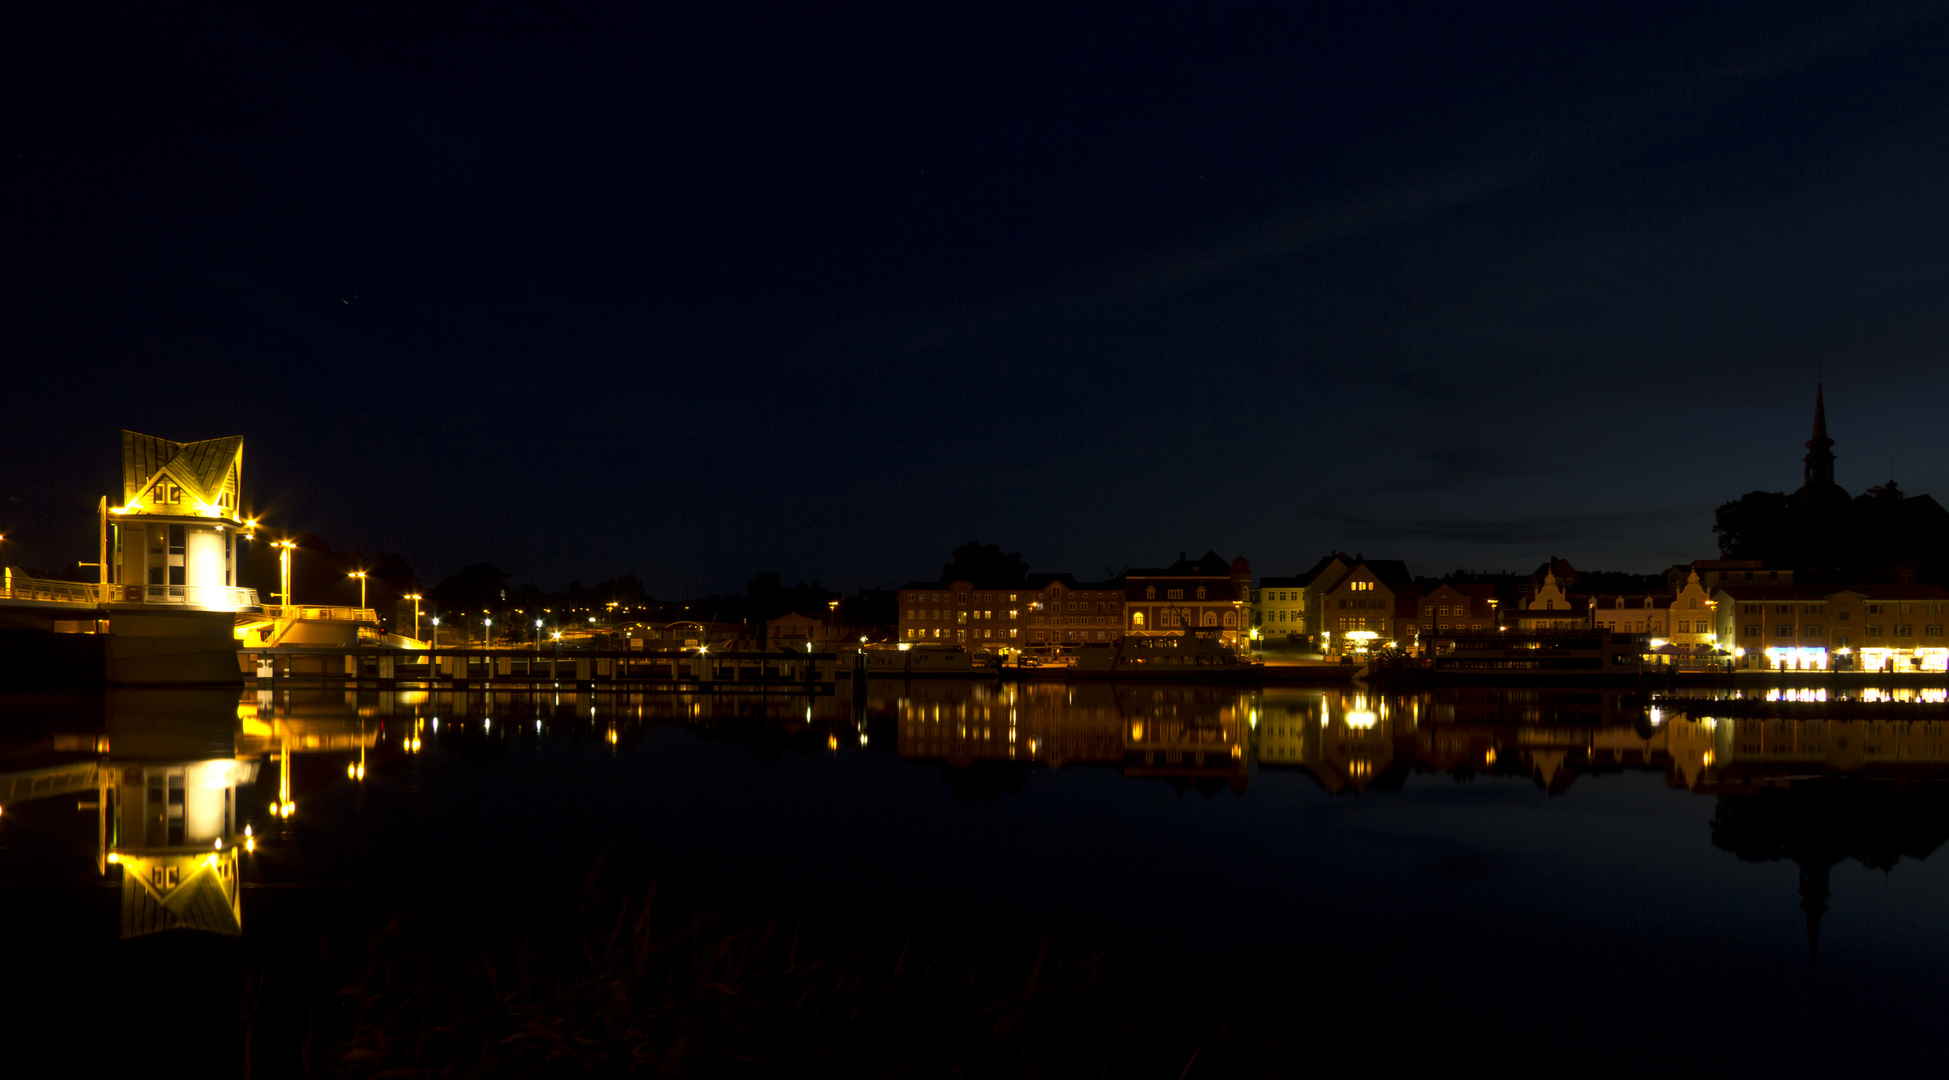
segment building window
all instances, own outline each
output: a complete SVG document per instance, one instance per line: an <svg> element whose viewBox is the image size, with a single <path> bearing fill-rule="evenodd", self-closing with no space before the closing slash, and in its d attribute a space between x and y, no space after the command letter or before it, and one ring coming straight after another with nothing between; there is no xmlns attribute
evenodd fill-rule
<svg viewBox="0 0 1949 1080"><path fill-rule="evenodd" d="M1924 632L1924 636L1935 637L1943 636L1943 626L1940 624L1925 625Z"/></svg>
<svg viewBox="0 0 1949 1080"><path fill-rule="evenodd" d="M1227 627L1236 627L1236 622L1235 613L1229 611L1224 613L1223 618L1223 625Z"/></svg>
<svg viewBox="0 0 1949 1080"><path fill-rule="evenodd" d="M1909 637L1913 636L1913 629L1911 624L1899 624L1894 627L1896 637L1901 638Z"/></svg>
<svg viewBox="0 0 1949 1080"><path fill-rule="evenodd" d="M1146 599L1156 599L1156 590L1154 586L1148 586L1145 591Z"/></svg>
<svg viewBox="0 0 1949 1080"><path fill-rule="evenodd" d="M1882 626L1878 624L1870 624L1865 627L1866 636L1872 638L1878 638L1883 636Z"/></svg>
<svg viewBox="0 0 1949 1080"><path fill-rule="evenodd" d="M1203 600L1207 598L1207 591L1205 586L1198 586L1195 593L1196 599Z"/></svg>
<svg viewBox="0 0 1949 1080"><path fill-rule="evenodd" d="M1808 624L1804 627L1803 636L1811 638L1817 638L1823 636L1821 624Z"/></svg>
<svg viewBox="0 0 1949 1080"><path fill-rule="evenodd" d="M1776 625L1775 637L1789 637L1793 636L1793 626L1785 624Z"/></svg>
<svg viewBox="0 0 1949 1080"><path fill-rule="evenodd" d="M1183 598L1183 589L1171 589L1167 591L1167 598L1173 600L1178 600Z"/></svg>
<svg viewBox="0 0 1949 1080"><path fill-rule="evenodd" d="M1145 626L1145 616L1143 612L1132 612L1132 628L1135 630L1142 630Z"/></svg>
<svg viewBox="0 0 1949 1080"><path fill-rule="evenodd" d="M1867 613L1873 615L1878 615L1882 613L1882 606L1879 604L1867 604L1866 609Z"/></svg>
<svg viewBox="0 0 1949 1080"><path fill-rule="evenodd" d="M1793 607L1789 604L1776 605L1776 614L1793 614Z"/></svg>

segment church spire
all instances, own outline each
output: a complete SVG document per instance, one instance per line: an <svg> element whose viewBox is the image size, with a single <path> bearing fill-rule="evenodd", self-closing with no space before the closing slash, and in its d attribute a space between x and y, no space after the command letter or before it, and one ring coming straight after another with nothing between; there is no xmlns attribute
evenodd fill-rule
<svg viewBox="0 0 1949 1080"><path fill-rule="evenodd" d="M1817 485L1830 486L1834 484L1834 464L1835 456L1831 451L1833 440L1828 437L1824 409L1824 388L1817 383L1816 403L1812 438L1804 444L1809 451L1803 460L1805 464L1804 481L1806 485Z"/></svg>

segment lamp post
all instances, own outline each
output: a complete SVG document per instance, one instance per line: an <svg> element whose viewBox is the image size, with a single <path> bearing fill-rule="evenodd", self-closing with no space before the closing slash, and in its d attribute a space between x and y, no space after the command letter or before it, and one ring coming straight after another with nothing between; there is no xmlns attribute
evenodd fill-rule
<svg viewBox="0 0 1949 1080"><path fill-rule="evenodd" d="M287 609L294 607L294 599L291 594L292 553L298 545L293 541L287 539L273 542L273 546L280 550L280 582L281 588L280 597L282 606Z"/></svg>
<svg viewBox="0 0 1949 1080"><path fill-rule="evenodd" d="M491 617L484 617L483 622L483 648L491 648L491 630L492 622Z"/></svg>
<svg viewBox="0 0 1949 1080"><path fill-rule="evenodd" d="M420 602L422 598L421 594L407 594L404 598L414 601L414 636L415 640L419 640L420 630Z"/></svg>
<svg viewBox="0 0 1949 1080"><path fill-rule="evenodd" d="M542 634L544 622L541 618L534 619L534 624L536 635L536 643L537 651L541 650L542 640Z"/></svg>
<svg viewBox="0 0 1949 1080"><path fill-rule="evenodd" d="M355 578L359 581L360 593L360 602L359 606L361 610L365 609L367 596L366 587L368 574L364 571L356 571L348 574L348 578Z"/></svg>
<svg viewBox="0 0 1949 1080"><path fill-rule="evenodd" d="M437 636L441 619L437 616L433 616L431 619L433 630L432 640L431 644L433 648L437 648Z"/></svg>

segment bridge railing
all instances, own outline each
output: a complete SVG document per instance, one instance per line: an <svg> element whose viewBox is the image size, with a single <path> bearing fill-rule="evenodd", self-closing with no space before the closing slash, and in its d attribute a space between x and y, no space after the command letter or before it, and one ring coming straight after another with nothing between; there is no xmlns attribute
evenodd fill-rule
<svg viewBox="0 0 1949 1080"><path fill-rule="evenodd" d="M8 572L0 586L0 598L27 601L95 605L99 603L100 585L29 578Z"/></svg>
<svg viewBox="0 0 1949 1080"><path fill-rule="evenodd" d="M273 605L263 605L264 614L274 619L295 619L358 622L376 624L378 620L375 609L342 606L301 604L293 605Z"/></svg>
<svg viewBox="0 0 1949 1080"><path fill-rule="evenodd" d="M242 610L260 607L255 589L223 586L155 585L131 585L113 584L106 587L111 602L183 606L216 610Z"/></svg>
<svg viewBox="0 0 1949 1080"><path fill-rule="evenodd" d="M222 586L96 584L30 578L9 572L0 583L0 599L96 607L106 603L180 606L199 609L236 611L257 608L259 604L256 589Z"/></svg>

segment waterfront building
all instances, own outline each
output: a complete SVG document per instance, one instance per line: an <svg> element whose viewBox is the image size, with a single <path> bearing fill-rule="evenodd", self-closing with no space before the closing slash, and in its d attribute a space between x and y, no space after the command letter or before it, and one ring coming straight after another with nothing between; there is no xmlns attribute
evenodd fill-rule
<svg viewBox="0 0 1949 1080"><path fill-rule="evenodd" d="M1734 651L1741 669L1848 670L1895 672L1941 672L1949 669L1949 636L1945 636L1949 591L1941 587L1908 585L1841 588L1813 586L1748 586L1741 582L1723 586L1715 595L1719 644Z"/></svg>
<svg viewBox="0 0 1949 1080"><path fill-rule="evenodd" d="M1643 634L1662 638L1670 615L1671 597L1665 594L1649 593L1603 593L1590 597L1590 616L1595 626L1613 633Z"/></svg>
<svg viewBox="0 0 1949 1080"><path fill-rule="evenodd" d="M1191 626L1215 629L1221 642L1236 646L1244 637L1250 620L1251 567L1243 556L1227 561L1210 550L1195 561L1184 555L1168 567L1125 570L1123 577L1123 632L1135 635L1176 634Z"/></svg>
<svg viewBox="0 0 1949 1080"><path fill-rule="evenodd" d="M872 628L837 622L830 613L819 615L793 612L766 621L765 640L767 648L789 648L795 651L805 651L809 645L815 651L833 651L846 646L858 647L863 638L870 638Z"/></svg>
<svg viewBox="0 0 1949 1080"><path fill-rule="evenodd" d="M1122 623L1124 594L1121 582L1078 582L1068 573L1028 575L1023 582L1012 584L984 584L962 579L944 584L914 582L900 587L897 632L898 642L956 645L975 650L1014 651L1031 646L1052 646L1115 641Z"/></svg>
<svg viewBox="0 0 1949 1080"><path fill-rule="evenodd" d="M1253 623L1259 628L1261 637L1302 637L1310 634L1306 621L1305 587L1312 580L1309 576L1263 578L1254 592Z"/></svg>
<svg viewBox="0 0 1949 1080"><path fill-rule="evenodd" d="M1550 568L1546 569L1533 594L1506 616L1506 625L1519 632L1531 632L1547 630L1577 630L1589 628L1592 622L1590 599L1583 597L1572 597L1567 590L1574 577L1567 581L1559 579L1555 567L1561 560L1552 559Z"/></svg>
<svg viewBox="0 0 1949 1080"><path fill-rule="evenodd" d="M1367 560L1358 556L1334 581L1319 586L1316 610L1322 623L1321 638L1324 650L1348 651L1396 642L1412 627L1416 594L1405 563L1399 560Z"/></svg>
<svg viewBox="0 0 1949 1080"><path fill-rule="evenodd" d="M1698 573L1695 569L1688 573L1685 583L1672 598L1669 604L1666 639L1681 650L1715 647L1718 640L1712 612L1716 605Z"/></svg>
<svg viewBox="0 0 1949 1080"><path fill-rule="evenodd" d="M1359 561L1359 557L1341 552L1333 552L1320 558L1315 564L1298 577L1299 604L1298 612L1301 622L1300 634L1320 640L1324 651L1327 640L1319 636L1328 629L1327 616L1322 609L1322 594Z"/></svg>
<svg viewBox="0 0 1949 1080"><path fill-rule="evenodd" d="M1794 571L1790 569L1768 568L1764 560L1752 559L1693 560L1689 565L1674 566L1665 572L1669 587L1674 594L1682 589L1689 574L1698 574L1701 585L1709 596L1722 583L1743 582L1757 584L1789 585L1794 583Z"/></svg>
<svg viewBox="0 0 1949 1080"><path fill-rule="evenodd" d="M1493 585L1482 583L1459 584L1444 582L1412 598L1416 610L1407 630L1418 638L1424 648L1433 640L1461 633L1477 633L1496 630L1498 602Z"/></svg>

